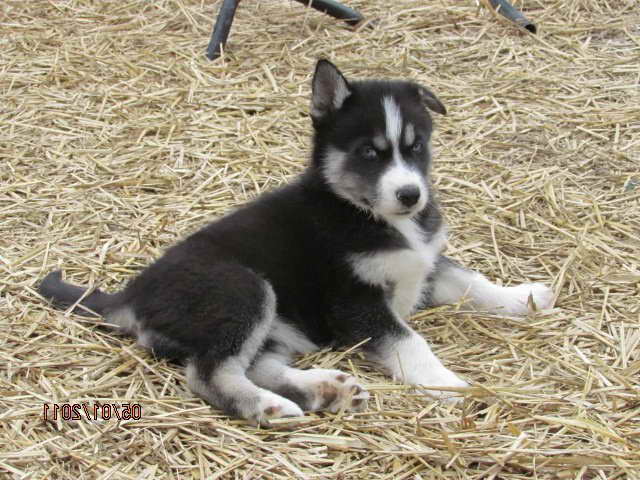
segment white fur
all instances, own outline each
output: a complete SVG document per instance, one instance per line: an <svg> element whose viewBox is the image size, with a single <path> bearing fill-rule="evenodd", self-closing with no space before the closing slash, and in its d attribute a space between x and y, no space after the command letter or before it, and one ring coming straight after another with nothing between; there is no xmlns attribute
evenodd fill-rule
<svg viewBox="0 0 640 480"><path fill-rule="evenodd" d="M479 310L484 310L493 313L512 315L525 315L528 310L528 298L531 293L534 303L538 309L546 309L552 307L553 297L553 291L545 285L540 283L528 283L509 287L505 287L494 284L481 274L458 267L452 267L446 269L439 274L432 293L435 304L453 304L463 300L466 306Z"/></svg>
<svg viewBox="0 0 640 480"><path fill-rule="evenodd" d="M276 319L273 323L271 330L269 331L268 338L278 342L278 347L284 350L281 352L291 355L306 354L318 350L319 347L308 339L303 333L293 326Z"/></svg>
<svg viewBox="0 0 640 480"><path fill-rule="evenodd" d="M346 153L330 146L325 155L325 160L322 171L323 176L335 194L352 203L362 209L367 210L368 208L365 204L361 203L357 197L352 194L358 191L357 185L353 183L351 177L344 174L344 165L346 161Z"/></svg>
<svg viewBox="0 0 640 480"><path fill-rule="evenodd" d="M152 337L151 333L147 330L147 331L142 330L137 336L137 340L136 343L141 347L153 351L154 346L152 341Z"/></svg>
<svg viewBox="0 0 640 480"><path fill-rule="evenodd" d="M409 330L407 335L397 338L390 337L387 344L382 347L378 356L375 360L385 368L393 378L408 384L435 387L467 387L467 383L445 367L433 353L426 340L414 331ZM437 398L445 398L452 397L451 393L428 389L424 392Z"/></svg>
<svg viewBox="0 0 640 480"><path fill-rule="evenodd" d="M120 328L124 334L132 335L136 336L138 334L139 324L134 312L132 308L125 306L105 315L106 317L107 323L114 325Z"/></svg>
<svg viewBox="0 0 640 480"><path fill-rule="evenodd" d="M382 100L383 107L385 114L385 122L387 139L391 142L393 148L397 149L399 146L402 127L402 117L400 109L394 98L386 96Z"/></svg>
<svg viewBox="0 0 640 480"><path fill-rule="evenodd" d="M287 399L268 390L261 389L261 393L256 410L257 414L254 416L248 415L246 418L256 424L261 424L268 423L268 420L285 417L297 417L304 416L304 413L298 405Z"/></svg>
<svg viewBox="0 0 640 480"><path fill-rule="evenodd" d="M346 160L346 153L330 146L325 154L325 161L324 161L322 173L326 181L335 189L341 187L342 181L342 174Z"/></svg>
<svg viewBox="0 0 640 480"><path fill-rule="evenodd" d="M395 221L393 225L405 238L408 244L408 248L364 254L354 254L349 259L354 272L360 279L372 285L384 287L389 285L393 286L393 293L390 297L390 308L401 318L407 318L413 311L415 306L419 303L427 276L433 269L436 261L446 242L446 230L442 229L434 234L429 241L425 243L424 234L415 222L409 218L403 218Z"/></svg>
<svg viewBox="0 0 640 480"><path fill-rule="evenodd" d="M410 146L414 144L415 138L415 130L412 124L408 123L405 126L405 130L404 141L406 146Z"/></svg>
<svg viewBox="0 0 640 480"><path fill-rule="evenodd" d="M389 146L387 139L382 135L375 135L373 139L373 144L378 150L382 150L382 151L386 150Z"/></svg>
<svg viewBox="0 0 640 480"><path fill-rule="evenodd" d="M351 93L348 88L344 80L340 79L341 80L337 82L333 100L333 107L337 110L341 108L345 100L349 97Z"/></svg>

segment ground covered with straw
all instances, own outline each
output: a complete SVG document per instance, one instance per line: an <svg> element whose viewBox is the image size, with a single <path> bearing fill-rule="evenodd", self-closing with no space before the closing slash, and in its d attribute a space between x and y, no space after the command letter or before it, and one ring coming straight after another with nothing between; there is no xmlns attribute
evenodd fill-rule
<svg viewBox="0 0 640 480"><path fill-rule="evenodd" d="M517 1L539 28L538 37L522 32L470 0L348 1L375 22L353 31L333 19L286 0L241 2L225 57L212 63L203 56L218 3L195 0L126 1L74 0L59 2L4 0L0 12L0 477L22 479L285 479L412 479L639 478L640 464L640 14L636 0ZM34 291L40 277L62 266L69 280L116 290L173 242L267 189L278 187L303 169L309 150L308 85L315 60L327 56L352 77L398 77L414 79L434 89L450 113L437 119L435 177L451 230L450 254L504 284L538 280L555 286L556 307L518 319L475 313L453 306L418 313L413 320L446 364L473 383L461 408L442 405L384 378L354 350L318 353L298 360L301 366L333 366L355 373L373 393L366 412L351 415L313 414L262 430L223 415L189 393L181 369L153 358L127 340L95 327L94 321L51 309ZM104 405L127 405L140 404L140 420L101 419ZM52 419L54 405L86 404L80 420Z"/></svg>

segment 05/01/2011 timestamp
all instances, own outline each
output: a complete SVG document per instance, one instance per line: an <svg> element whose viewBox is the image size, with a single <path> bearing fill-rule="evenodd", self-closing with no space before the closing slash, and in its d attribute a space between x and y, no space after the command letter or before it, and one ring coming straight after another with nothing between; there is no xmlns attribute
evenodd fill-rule
<svg viewBox="0 0 640 480"><path fill-rule="evenodd" d="M140 420L142 413L142 408L140 404L134 403L112 404L109 403L88 405L88 403L68 403L54 404L45 403L43 406L43 419L56 421L59 418L66 421L91 420L95 421L116 419L117 420Z"/></svg>

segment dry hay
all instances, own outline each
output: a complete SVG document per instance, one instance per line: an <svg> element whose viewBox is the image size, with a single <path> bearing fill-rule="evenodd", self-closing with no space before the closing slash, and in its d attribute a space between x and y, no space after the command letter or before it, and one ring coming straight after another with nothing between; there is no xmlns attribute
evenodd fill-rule
<svg viewBox="0 0 640 480"><path fill-rule="evenodd" d="M527 14L539 24L540 36L525 34L471 2L410 0L396 2L353 0L348 3L379 22L354 33L330 18L285 1L241 3L225 58L212 64L203 57L217 3L192 0L129 1L71 0L56 2L5 0L0 7L0 340L2 344L0 470L6 478L35 479L320 478L414 479L439 478L638 478L640 435L640 262L640 14L635 0L526 1ZM355 351L318 353L300 360L300 365L336 366L357 373L374 393L367 412L355 415L317 414L262 430L222 416L186 391L182 371L93 326L92 321L51 310L33 291L39 277L61 265L71 280L115 289L175 240L265 189L276 187L301 170L308 152L308 101L310 72L317 57L326 55L354 77L390 76L414 78L432 87L447 105L450 116L438 119L436 176L452 231L451 254L498 280L553 282L558 307L520 320L467 312L453 306L418 314L414 321L446 363L474 383L462 409L445 407L381 377ZM141 403L144 413L139 421L43 421L43 403Z"/></svg>

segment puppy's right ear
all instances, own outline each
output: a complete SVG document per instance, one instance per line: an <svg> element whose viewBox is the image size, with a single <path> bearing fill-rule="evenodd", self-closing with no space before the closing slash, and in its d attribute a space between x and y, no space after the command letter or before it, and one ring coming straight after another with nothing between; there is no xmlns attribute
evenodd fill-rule
<svg viewBox="0 0 640 480"><path fill-rule="evenodd" d="M321 59L317 63L312 83L312 94L311 115L314 121L318 121L328 114L336 111L340 109L347 98L351 95L351 91L348 82L336 66L327 60Z"/></svg>

